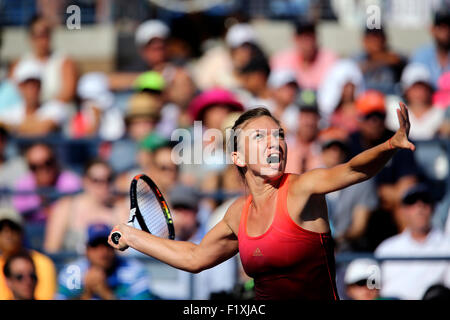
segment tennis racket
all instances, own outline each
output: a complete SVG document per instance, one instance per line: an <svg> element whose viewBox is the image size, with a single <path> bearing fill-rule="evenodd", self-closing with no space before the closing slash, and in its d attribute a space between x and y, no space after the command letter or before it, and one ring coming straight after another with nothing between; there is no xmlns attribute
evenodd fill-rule
<svg viewBox="0 0 450 320"><path fill-rule="evenodd" d="M139 174L133 178L130 187L130 205L131 207L128 225L141 229L141 230L162 238L175 239L175 233L172 219L169 208L162 194L154 182L149 177L144 174ZM121 234L119 231L114 231L111 236L111 239L114 244L118 244Z"/></svg>

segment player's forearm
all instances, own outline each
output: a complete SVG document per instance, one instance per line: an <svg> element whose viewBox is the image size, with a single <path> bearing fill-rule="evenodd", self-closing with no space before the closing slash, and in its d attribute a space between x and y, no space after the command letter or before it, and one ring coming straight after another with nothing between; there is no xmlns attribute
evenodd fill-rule
<svg viewBox="0 0 450 320"><path fill-rule="evenodd" d="M126 241L129 246L141 252L176 268L190 272L197 272L198 268L197 263L194 258L194 251L197 245L187 241L176 241L158 237L134 228L130 228L127 233L126 237Z"/></svg>

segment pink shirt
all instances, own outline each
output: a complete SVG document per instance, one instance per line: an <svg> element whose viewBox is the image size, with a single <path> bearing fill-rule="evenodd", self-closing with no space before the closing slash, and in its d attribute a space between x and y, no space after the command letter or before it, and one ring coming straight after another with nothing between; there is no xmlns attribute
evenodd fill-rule
<svg viewBox="0 0 450 320"><path fill-rule="evenodd" d="M337 60L337 56L329 50L319 49L317 56L313 64L306 66L304 64L300 53L294 48L275 54L271 60L271 69L289 69L295 71L297 75L297 81L301 88L316 90L322 82L326 74Z"/></svg>
<svg viewBox="0 0 450 320"><path fill-rule="evenodd" d="M13 205L22 215L28 212L32 212L30 216L25 217L26 221L32 221L37 222L46 220L45 210L43 208L39 208L41 204L41 198L36 194L25 194L23 195L15 195L13 198ZM67 171L63 171L59 176L54 187L55 191L63 193L75 192L81 189L81 179L74 173ZM18 191L36 191L36 183L32 174L28 173L18 181L15 190Z"/></svg>

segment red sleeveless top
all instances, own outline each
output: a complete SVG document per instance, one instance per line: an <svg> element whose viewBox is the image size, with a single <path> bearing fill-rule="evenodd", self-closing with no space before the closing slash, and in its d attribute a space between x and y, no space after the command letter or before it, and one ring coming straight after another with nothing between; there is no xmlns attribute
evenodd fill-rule
<svg viewBox="0 0 450 320"><path fill-rule="evenodd" d="M248 211L252 198L251 194L247 199L242 212L238 235L240 256L245 272L254 279L255 291L255 299L261 300L292 299L315 300L338 300L335 277L334 243L330 233L318 233L306 230L297 225L288 214L287 207L288 174L284 174L277 195L276 211L272 223L267 231L260 236L250 237L247 233L247 221Z"/></svg>

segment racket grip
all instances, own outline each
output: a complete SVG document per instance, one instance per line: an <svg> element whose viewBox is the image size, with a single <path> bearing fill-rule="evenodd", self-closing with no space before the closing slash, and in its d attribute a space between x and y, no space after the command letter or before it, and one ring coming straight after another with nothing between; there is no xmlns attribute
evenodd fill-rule
<svg viewBox="0 0 450 320"><path fill-rule="evenodd" d="M112 233L111 238L112 242L117 245L118 244L121 237L122 236L120 232L118 231L116 231Z"/></svg>

